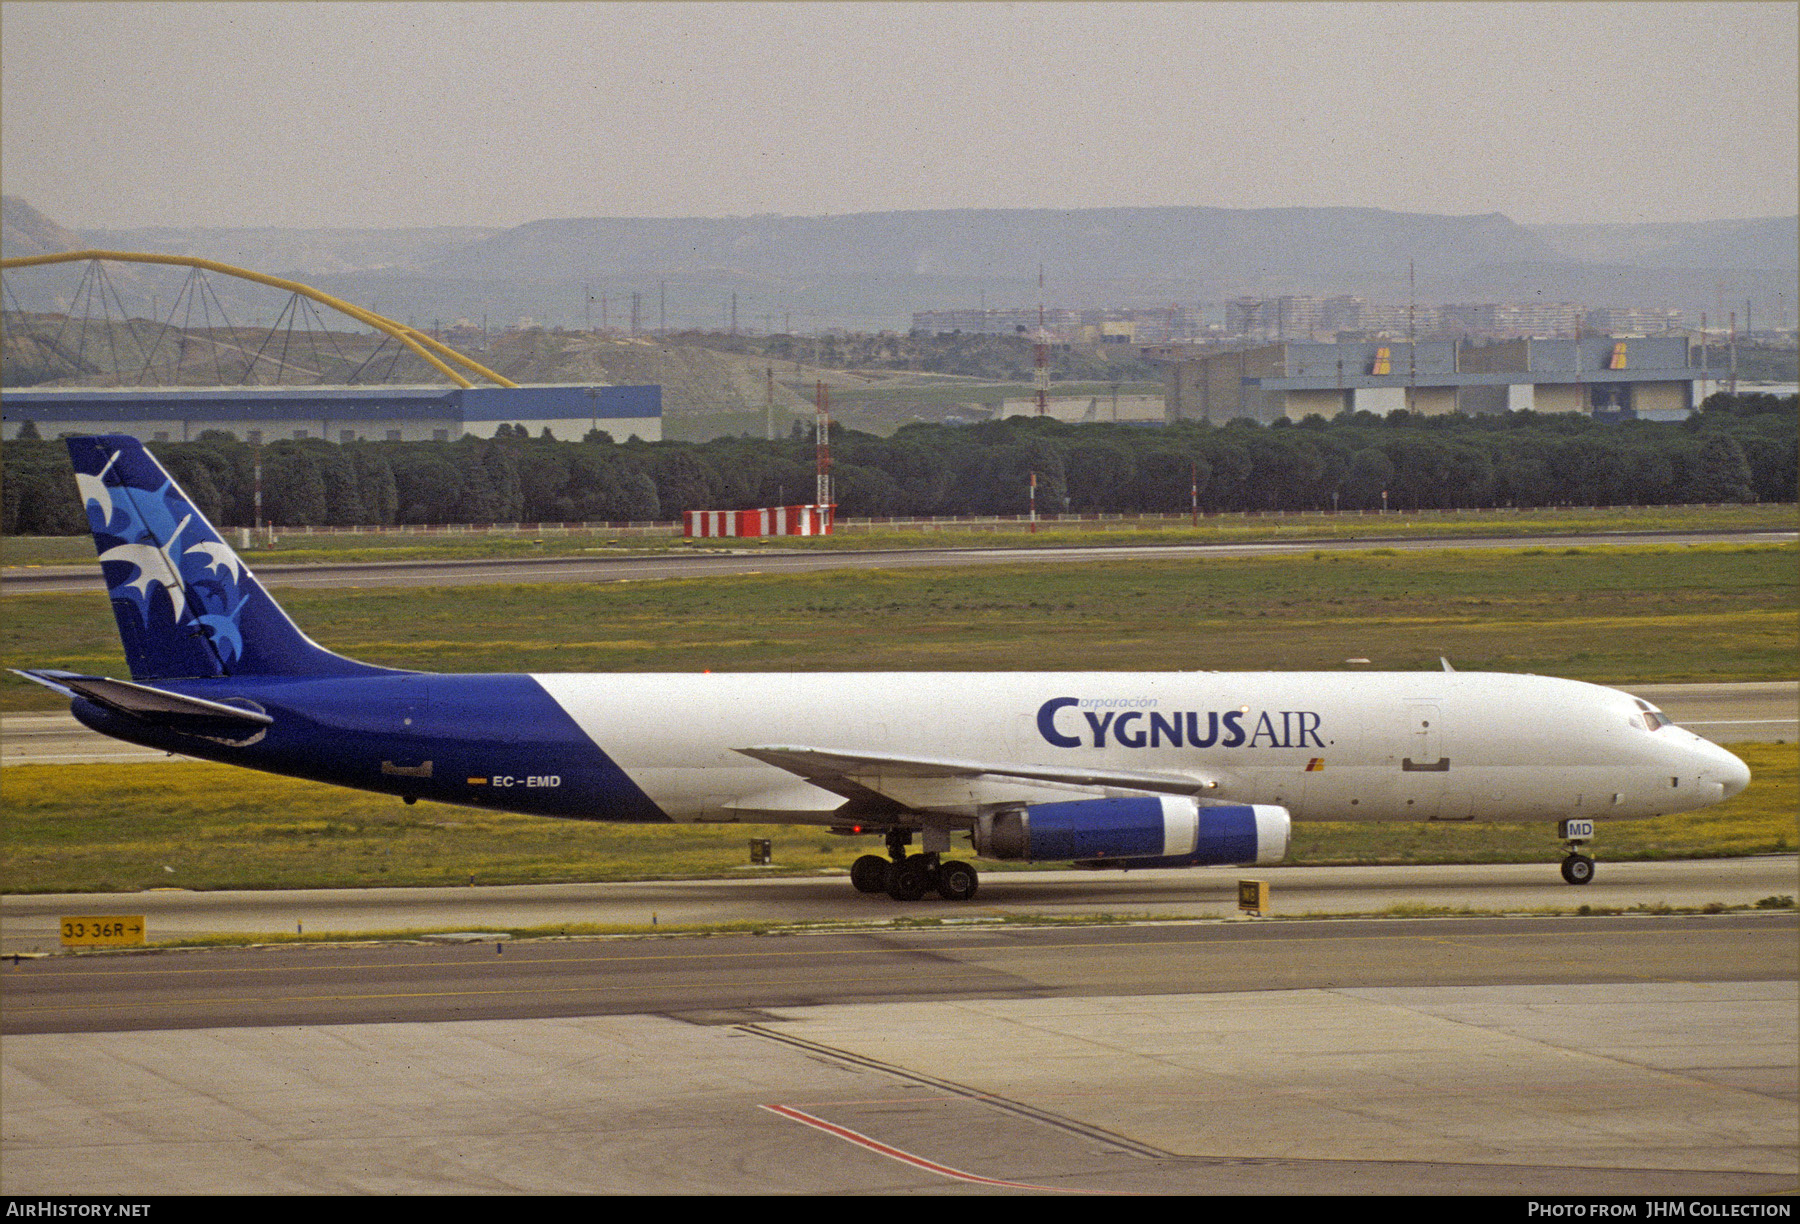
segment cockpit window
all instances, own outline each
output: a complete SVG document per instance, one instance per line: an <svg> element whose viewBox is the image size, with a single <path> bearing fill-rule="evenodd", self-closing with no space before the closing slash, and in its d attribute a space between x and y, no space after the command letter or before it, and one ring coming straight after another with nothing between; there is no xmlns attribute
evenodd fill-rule
<svg viewBox="0 0 1800 1224"><path fill-rule="evenodd" d="M1661 712L1641 699L1633 698L1636 704L1642 712L1643 723L1647 730L1655 731L1664 726L1671 725L1672 721Z"/></svg>

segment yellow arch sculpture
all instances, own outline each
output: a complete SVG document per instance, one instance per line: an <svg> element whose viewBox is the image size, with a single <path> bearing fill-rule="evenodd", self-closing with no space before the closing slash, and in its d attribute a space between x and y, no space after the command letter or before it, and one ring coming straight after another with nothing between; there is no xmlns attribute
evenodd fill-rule
<svg viewBox="0 0 1800 1224"><path fill-rule="evenodd" d="M94 260L185 266L213 271L299 294L388 334L462 388L470 388L474 384L426 349L430 349L500 386L517 388L516 384L419 331L295 281L275 277L197 257L97 250L87 250L0 259L0 269Z"/></svg>

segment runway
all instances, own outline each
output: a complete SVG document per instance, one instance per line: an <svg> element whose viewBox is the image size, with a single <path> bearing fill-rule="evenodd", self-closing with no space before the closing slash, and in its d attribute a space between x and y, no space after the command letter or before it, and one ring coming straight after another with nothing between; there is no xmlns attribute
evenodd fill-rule
<svg viewBox="0 0 1800 1224"><path fill-rule="evenodd" d="M703 578L748 574L810 573L836 569L888 569L1005 564L1249 557L1313 551L1352 551L1379 547L1406 551L1643 545L1790 543L1800 538L1800 532L1744 532L1626 533L1507 537L1407 537L1221 544L1044 547L963 547L932 549L785 551L776 548L740 547L687 555L564 557L470 561L377 562L345 564L257 565L254 552L246 558L269 589L464 585L498 583L582 582L593 583ZM0 577L6 594L99 590L98 565L7 568Z"/></svg>

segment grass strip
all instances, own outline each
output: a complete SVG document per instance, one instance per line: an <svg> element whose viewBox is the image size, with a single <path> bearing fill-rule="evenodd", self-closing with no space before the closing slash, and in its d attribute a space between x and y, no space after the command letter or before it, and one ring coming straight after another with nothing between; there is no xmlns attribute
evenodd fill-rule
<svg viewBox="0 0 1800 1224"><path fill-rule="evenodd" d="M576 923L522 928L498 927L480 931L484 938L461 940L466 943L499 941L700 938L724 936L787 937L851 932L1132 926L1250 921L1410 920L1438 918L1615 916L1640 914L1658 916L1785 912L1797 908L1793 895L1769 896L1749 905L1713 902L1691 907L1657 903L1617 907L1582 905L1496 910L1402 902L1377 911L1270 913L1251 918L1234 914L1197 918L1190 915L1124 914L1047 915L1013 914L972 917L901 917L873 920L807 923L759 922L645 925ZM411 928L387 931L200 935L152 942L135 949L73 949L73 955L129 955L193 949L311 947L360 943L429 943L446 934L472 935L476 932L441 928ZM26 953L34 959L45 954Z"/></svg>

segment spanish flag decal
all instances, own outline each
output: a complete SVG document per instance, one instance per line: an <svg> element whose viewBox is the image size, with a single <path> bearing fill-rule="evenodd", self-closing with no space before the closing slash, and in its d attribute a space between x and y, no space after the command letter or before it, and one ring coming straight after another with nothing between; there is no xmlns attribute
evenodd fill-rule
<svg viewBox="0 0 1800 1224"><path fill-rule="evenodd" d="M1377 349L1370 371L1371 375L1387 375L1391 373L1391 363L1390 348L1382 347Z"/></svg>
<svg viewBox="0 0 1800 1224"><path fill-rule="evenodd" d="M1323 758L1311 758L1305 768L1305 772L1323 772L1324 768Z"/></svg>

